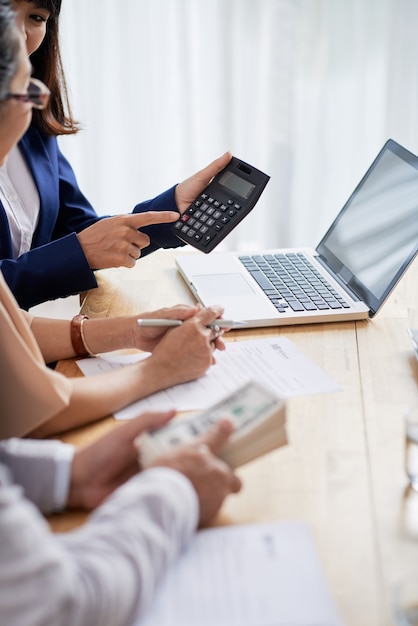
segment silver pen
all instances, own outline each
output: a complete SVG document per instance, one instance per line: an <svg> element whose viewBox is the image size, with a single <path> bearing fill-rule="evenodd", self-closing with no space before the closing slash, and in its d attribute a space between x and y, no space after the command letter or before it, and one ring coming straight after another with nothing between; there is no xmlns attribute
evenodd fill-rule
<svg viewBox="0 0 418 626"><path fill-rule="evenodd" d="M183 322L181 320L171 319L151 318L146 319L138 319L137 322L138 326L143 327L174 327L182 325ZM235 321L229 320L219 319L206 326L213 330L218 331L224 328L232 328L236 326L244 324L244 322L240 321Z"/></svg>

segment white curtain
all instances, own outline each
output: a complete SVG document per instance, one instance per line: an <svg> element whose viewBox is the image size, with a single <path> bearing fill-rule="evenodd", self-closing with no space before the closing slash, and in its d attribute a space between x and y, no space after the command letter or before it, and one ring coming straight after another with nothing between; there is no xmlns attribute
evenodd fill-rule
<svg viewBox="0 0 418 626"><path fill-rule="evenodd" d="M85 129L76 136L59 140L77 174L80 186L100 214L128 213L136 202L152 197L196 171L226 150L270 174L272 178L255 209L221 246L226 250L298 245L315 245L348 197L387 138L391 137L417 154L418 148L418 0L118 0L64 0L61 25L64 63L68 77L74 113Z"/></svg>

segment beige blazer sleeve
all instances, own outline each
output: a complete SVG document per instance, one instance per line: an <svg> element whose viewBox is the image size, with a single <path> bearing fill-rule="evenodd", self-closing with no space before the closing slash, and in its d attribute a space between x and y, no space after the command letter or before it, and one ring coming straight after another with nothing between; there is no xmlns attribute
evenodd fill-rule
<svg viewBox="0 0 418 626"><path fill-rule="evenodd" d="M43 358L30 327L31 316L20 310L0 271L0 434L0 439L24 435L59 412L68 404L71 391L70 381L60 374L46 367Z"/></svg>

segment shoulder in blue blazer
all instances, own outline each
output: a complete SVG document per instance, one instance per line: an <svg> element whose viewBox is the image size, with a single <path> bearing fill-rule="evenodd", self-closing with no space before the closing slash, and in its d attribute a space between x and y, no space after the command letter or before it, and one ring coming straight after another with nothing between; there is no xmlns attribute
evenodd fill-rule
<svg viewBox="0 0 418 626"><path fill-rule="evenodd" d="M4 208L0 201L0 269L21 308L27 309L42 302L79 293L97 286L93 270L89 267L76 234L101 219L80 190L74 172L60 150L56 138L43 135L32 125L18 145L30 169L40 196L40 212L39 221L33 239L31 250L13 260L10 230ZM170 224L148 226L142 230L150 236L151 244L141 252L143 256L161 247L176 247L183 244L171 233ZM173 187L151 200L136 205L132 212L177 210Z"/></svg>

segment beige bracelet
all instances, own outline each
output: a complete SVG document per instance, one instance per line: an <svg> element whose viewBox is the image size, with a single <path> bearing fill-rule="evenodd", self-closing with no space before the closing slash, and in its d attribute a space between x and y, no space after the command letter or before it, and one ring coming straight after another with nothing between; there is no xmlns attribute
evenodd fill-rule
<svg viewBox="0 0 418 626"><path fill-rule="evenodd" d="M89 348L86 342L84 334L83 326L85 320L90 319L85 315L79 314L72 319L70 326L71 340L73 348L77 356L96 356Z"/></svg>

